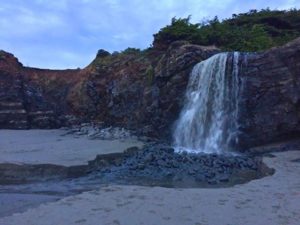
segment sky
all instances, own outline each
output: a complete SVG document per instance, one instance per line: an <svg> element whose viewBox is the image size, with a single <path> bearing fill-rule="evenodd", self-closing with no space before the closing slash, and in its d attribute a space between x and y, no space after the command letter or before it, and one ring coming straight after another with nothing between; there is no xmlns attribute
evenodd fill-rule
<svg viewBox="0 0 300 225"><path fill-rule="evenodd" d="M104 49L110 52L123 50L129 47L145 49L151 45L153 38L153 34L169 23L173 17L183 17L192 16L192 22L200 22L204 19L210 19L217 15L220 19L229 18L232 14L236 14L254 9L260 9L270 7L270 9L281 9L300 8L300 0L0 0L0 49L13 53L25 66L44 68L59 69L85 67L94 59L98 49Z"/></svg>

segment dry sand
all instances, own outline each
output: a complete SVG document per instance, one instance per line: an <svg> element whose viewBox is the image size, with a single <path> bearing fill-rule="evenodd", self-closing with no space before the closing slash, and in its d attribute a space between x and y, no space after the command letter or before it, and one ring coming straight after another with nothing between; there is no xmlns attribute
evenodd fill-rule
<svg viewBox="0 0 300 225"><path fill-rule="evenodd" d="M300 158L300 151L275 153L276 158L264 158L265 163L277 170L274 175L258 180L254 180L248 183L229 188L207 189L172 189L157 187L119 186L107 186L96 190L65 198L56 202L48 203L22 213L17 213L11 216L0 219L0 225L69 225L73 224L100 225L112 224L131 225L169 225L249 225L299 225L300 217L300 163L290 161Z"/></svg>
<svg viewBox="0 0 300 225"><path fill-rule="evenodd" d="M97 154L104 154L124 151L126 148L134 146L141 147L142 143L138 141L127 139L123 141L117 140L90 140L85 136L80 136L76 138L72 135L63 135L67 132L64 130L0 130L0 163L8 162L13 163L44 164L45 163L68 166L77 165L82 165L87 164L88 161L94 159Z"/></svg>

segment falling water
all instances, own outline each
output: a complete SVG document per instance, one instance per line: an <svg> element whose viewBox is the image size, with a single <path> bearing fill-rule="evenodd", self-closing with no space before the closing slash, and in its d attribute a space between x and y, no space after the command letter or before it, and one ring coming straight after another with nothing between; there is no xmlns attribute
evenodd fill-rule
<svg viewBox="0 0 300 225"><path fill-rule="evenodd" d="M230 53L224 53L218 54L204 61L199 63L193 68L187 88L186 95L185 105L176 124L174 135L174 144L177 151L216 153L221 153L227 150L237 142L238 130L238 124L237 120L238 114L238 107L239 85L238 69L239 53L235 52L233 56L231 72L229 74L226 66Z"/></svg>

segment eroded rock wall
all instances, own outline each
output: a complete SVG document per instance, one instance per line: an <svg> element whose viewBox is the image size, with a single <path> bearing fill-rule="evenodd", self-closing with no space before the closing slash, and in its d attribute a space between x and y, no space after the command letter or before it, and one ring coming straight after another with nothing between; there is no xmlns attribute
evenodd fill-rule
<svg viewBox="0 0 300 225"><path fill-rule="evenodd" d="M241 111L241 122L240 120L242 134L240 139L242 146L248 147L300 137L300 37L284 46L277 48L273 48L266 52L247 54L244 59L241 75L243 85Z"/></svg>
<svg viewBox="0 0 300 225"><path fill-rule="evenodd" d="M141 53L126 54L122 53L116 55L102 54L93 61L86 69L90 71L86 81L77 88L81 90L73 98L77 100L75 111L79 111L89 118L104 122L110 125L122 126L131 129L135 130L139 133L156 137L170 137L171 126L181 110L186 87L190 72L193 66L198 62L206 59L220 51L213 47L206 47L194 45L184 42L174 42L166 52L161 52L152 50Z"/></svg>
<svg viewBox="0 0 300 225"><path fill-rule="evenodd" d="M83 71L77 70L48 70L24 67L12 54L2 51L0 53L0 128L18 129L37 128L56 128L65 124L66 120L66 115L72 114L69 104L69 95L74 84L80 81L80 74Z"/></svg>

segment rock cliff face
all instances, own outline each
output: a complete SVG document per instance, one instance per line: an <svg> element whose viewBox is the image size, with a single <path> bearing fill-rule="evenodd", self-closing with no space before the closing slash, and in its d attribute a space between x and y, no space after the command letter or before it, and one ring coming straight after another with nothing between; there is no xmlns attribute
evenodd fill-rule
<svg viewBox="0 0 300 225"><path fill-rule="evenodd" d="M55 128L69 123L72 116L76 116L79 121L100 121L108 125L116 125L136 130L140 133L157 137L170 135L170 127L180 111L182 101L191 68L198 62L207 58L220 51L213 47L206 47L194 45L184 42L174 42L166 52L151 50L143 52L134 51L115 54L111 54L103 50L99 51L96 58L89 66L82 70L49 70L23 67L13 55L1 51L0 68L0 128Z"/></svg>
<svg viewBox="0 0 300 225"><path fill-rule="evenodd" d="M163 138L170 138L172 125L177 118L183 104L185 90L192 67L200 61L206 59L221 51L213 47L206 47L190 44L186 42L175 42L169 46L167 51L152 49L141 52L135 50L115 54L111 54L103 50L99 51L95 60L88 66L81 70L46 70L23 67L13 55L2 51L0 55L0 128L51 128L63 126L74 121L75 116L79 122L88 121L100 121L108 125L113 125L125 127L146 135ZM243 87L241 92L240 115L241 132L240 141L242 147L249 147L288 138L300 136L300 85L300 38L284 46L260 53L243 54L241 61L240 75Z"/></svg>
<svg viewBox="0 0 300 225"><path fill-rule="evenodd" d="M300 37L284 46L278 48L274 48L262 53L244 55L243 59L243 64L240 75L243 81L243 91L241 94L242 98L240 124L242 125L241 145L247 147L300 137Z"/></svg>
<svg viewBox="0 0 300 225"><path fill-rule="evenodd" d="M73 98L77 99L83 98L76 110L83 112L91 118L99 120L109 124L124 126L130 129L138 130L139 133L159 137L165 137L170 135L170 128L180 111L185 90L191 68L198 62L208 58L220 51L216 48L191 45L185 42L174 42L166 52L151 51L143 53L135 53L112 55L106 55L99 57L87 68L90 72L86 80L81 87L82 91L78 93L80 96Z"/></svg>
<svg viewBox="0 0 300 225"><path fill-rule="evenodd" d="M0 55L0 127L3 128L19 129L34 128L52 128L59 127L66 122L66 117L71 111L69 104L68 98L71 88L75 83L79 82L82 71L78 70L47 70L23 67L21 63L12 55L1 50Z"/></svg>
<svg viewBox="0 0 300 225"><path fill-rule="evenodd" d="M22 64L11 54L1 51L0 54L0 66L1 70L0 74L0 128L15 128L22 129L28 127L27 114L24 106L22 90L23 88L22 79L18 71L22 68Z"/></svg>

